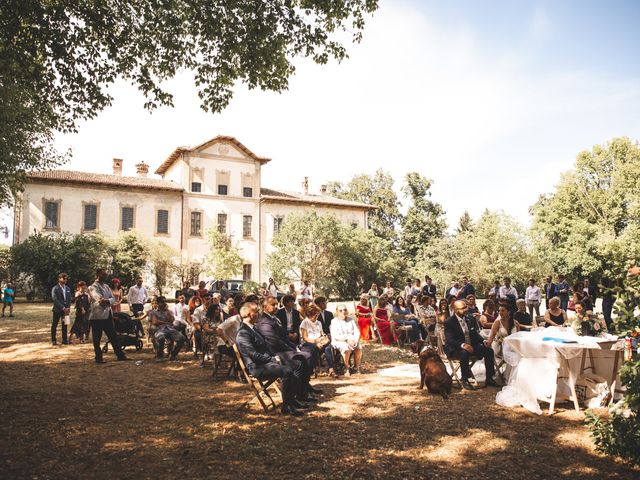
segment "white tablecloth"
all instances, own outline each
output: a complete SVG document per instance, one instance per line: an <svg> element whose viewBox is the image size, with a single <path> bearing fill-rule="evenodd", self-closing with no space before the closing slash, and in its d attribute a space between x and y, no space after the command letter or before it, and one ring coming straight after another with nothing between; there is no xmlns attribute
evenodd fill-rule
<svg viewBox="0 0 640 480"><path fill-rule="evenodd" d="M617 352L610 350L610 344L603 349L600 344L604 339L577 336L571 328L559 327L552 327L514 333L506 338L503 345L503 356L506 363L511 366L508 384L496 395L496 402L501 405L512 407L521 405L530 411L538 414L543 413L537 400L550 401L554 389L558 388L557 399L569 398L569 381L575 383L580 371L582 353L587 349L591 350L595 369L595 373L610 381ZM549 337L567 340L577 343L563 343L543 339ZM563 359L567 359L569 366L568 370ZM558 367L561 381L558 381ZM591 365L588 357L586 365ZM619 379L616 383L620 386Z"/></svg>

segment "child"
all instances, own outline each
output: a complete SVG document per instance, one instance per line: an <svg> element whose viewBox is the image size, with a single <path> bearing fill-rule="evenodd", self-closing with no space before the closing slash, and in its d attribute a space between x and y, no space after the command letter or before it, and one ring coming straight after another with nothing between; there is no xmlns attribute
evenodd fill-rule
<svg viewBox="0 0 640 480"><path fill-rule="evenodd" d="M5 317L5 310L8 304L10 312L9 317L14 317L13 312L13 308L14 292L12 284L9 282L4 290L3 306L2 311L2 317Z"/></svg>

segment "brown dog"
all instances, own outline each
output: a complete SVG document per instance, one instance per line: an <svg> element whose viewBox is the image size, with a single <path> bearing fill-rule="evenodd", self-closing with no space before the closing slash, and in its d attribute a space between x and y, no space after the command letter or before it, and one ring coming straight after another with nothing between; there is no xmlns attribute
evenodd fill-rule
<svg viewBox="0 0 640 480"><path fill-rule="evenodd" d="M419 340L411 344L411 349L419 355L419 365L421 376L420 390L426 385L429 393L440 394L446 399L451 392L452 386L452 381L451 377L448 373L444 363L435 349L429 345L425 346L425 341Z"/></svg>

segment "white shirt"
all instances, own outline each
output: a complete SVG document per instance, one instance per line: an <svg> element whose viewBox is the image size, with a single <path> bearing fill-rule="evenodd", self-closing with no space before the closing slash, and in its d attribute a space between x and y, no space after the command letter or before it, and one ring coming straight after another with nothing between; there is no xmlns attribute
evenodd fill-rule
<svg viewBox="0 0 640 480"><path fill-rule="evenodd" d="M300 325L300 329L305 329L307 333L307 338L310 340L314 340L323 336L323 331L321 322L317 320L314 322L308 319L304 319Z"/></svg>
<svg viewBox="0 0 640 480"><path fill-rule="evenodd" d="M406 299L407 295L412 295L412 292L413 288L414 287L406 285L404 289L404 298Z"/></svg>
<svg viewBox="0 0 640 480"><path fill-rule="evenodd" d="M180 324L187 324L186 318L187 320L188 305L178 303L173 305L173 312L175 319L174 326L178 326Z"/></svg>
<svg viewBox="0 0 640 480"><path fill-rule="evenodd" d="M232 345L236 343L235 341L237 334L242 322L240 315L235 315L228 318L217 327L220 328L227 339ZM251 326L252 330L254 327L252 324Z"/></svg>
<svg viewBox="0 0 640 480"><path fill-rule="evenodd" d="M302 298L311 299L312 299L312 291L310 286L306 286L302 288L301 293Z"/></svg>
<svg viewBox="0 0 640 480"><path fill-rule="evenodd" d="M507 298L507 295L512 295L517 298L518 294L516 288L512 287L501 286L499 292L498 298Z"/></svg>
<svg viewBox="0 0 640 480"><path fill-rule="evenodd" d="M268 288L268 290L271 296L275 298L277 295L277 289L275 285L276 284L271 284Z"/></svg>
<svg viewBox="0 0 640 480"><path fill-rule="evenodd" d="M192 315L192 323L197 323L204 324L204 321L206 313L205 307L206 306L202 305L195 309Z"/></svg>
<svg viewBox="0 0 640 480"><path fill-rule="evenodd" d="M471 344L470 336L470 332L467 323L464 319L460 317L457 314L455 315L458 321L465 336L465 343L470 344Z"/></svg>
<svg viewBox="0 0 640 480"><path fill-rule="evenodd" d="M127 301L129 305L136 304L145 304L148 299L148 292L144 286L138 287L137 285L133 285L133 286L129 288L127 296Z"/></svg>
<svg viewBox="0 0 640 480"><path fill-rule="evenodd" d="M526 302L540 302L541 300L541 291L539 287L534 285L535 286L531 286L527 287L525 294L525 298Z"/></svg>

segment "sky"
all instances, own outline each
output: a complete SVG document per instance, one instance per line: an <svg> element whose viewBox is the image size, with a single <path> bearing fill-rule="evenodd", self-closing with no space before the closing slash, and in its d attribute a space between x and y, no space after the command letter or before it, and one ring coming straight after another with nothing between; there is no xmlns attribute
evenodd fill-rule
<svg viewBox="0 0 640 480"><path fill-rule="evenodd" d="M162 108L150 113L143 108L144 99L134 87L119 81L112 89L114 104L90 121L81 123L78 134L57 136L56 147L73 150L73 161L61 168L111 173L112 158L124 158L124 174L136 174L134 165L143 159L154 170L176 146L193 146L218 135L233 135L258 155L273 158L263 169L263 187L300 191L303 176L308 176L312 193L329 180L348 181L353 175L383 168L394 176L398 193L405 174L414 170L433 180L432 199L442 204L452 230L465 209L476 219L484 209L502 209L526 225L530 222L528 209L543 193L552 192L561 172L571 169L577 153L618 136L640 139L640 12L639 1L426 1L380 0L380 8L368 21L361 44L348 45L349 60L320 67L309 60L296 61L297 70L284 94L251 90L239 85L229 106L220 115L202 112L190 73L184 72L166 85L174 95L175 108Z"/></svg>

